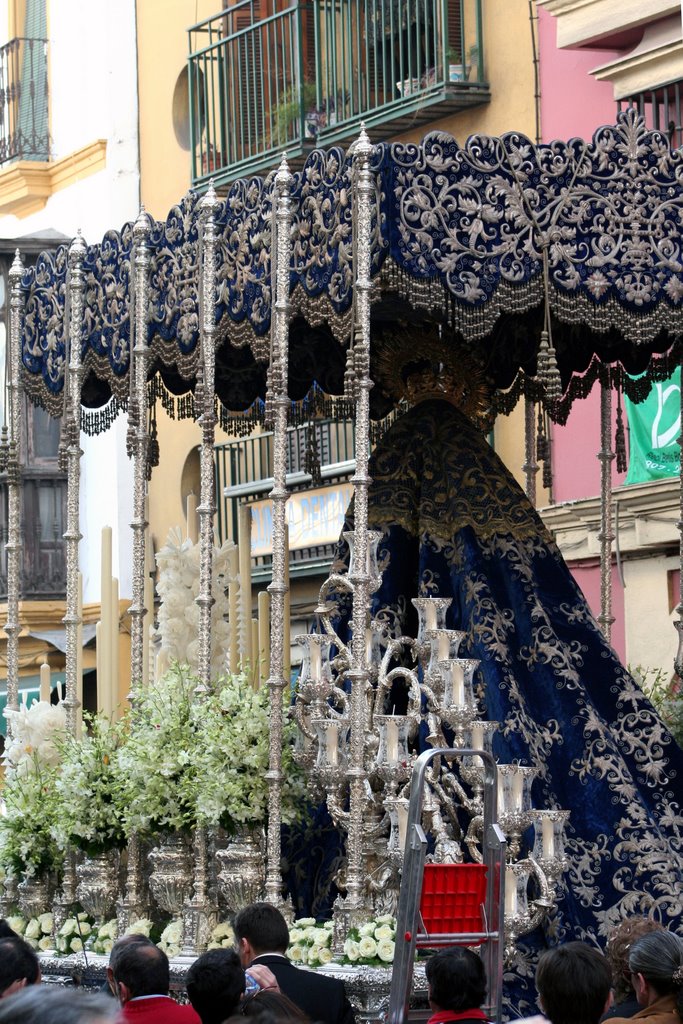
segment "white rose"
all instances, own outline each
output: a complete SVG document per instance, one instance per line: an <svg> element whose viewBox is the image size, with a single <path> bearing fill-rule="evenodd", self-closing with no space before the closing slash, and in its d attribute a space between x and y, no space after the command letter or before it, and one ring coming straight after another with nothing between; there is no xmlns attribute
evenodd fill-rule
<svg viewBox="0 0 683 1024"><path fill-rule="evenodd" d="M88 920L88 914L85 912L82 912L78 913L77 918L79 922L83 922Z"/></svg>
<svg viewBox="0 0 683 1024"><path fill-rule="evenodd" d="M314 945L319 946L327 945L330 939L330 933L326 929L320 928L314 928L312 938Z"/></svg>
<svg viewBox="0 0 683 1024"><path fill-rule="evenodd" d="M84 937L89 935L92 930L91 925L87 921L79 922L79 931L80 935Z"/></svg>
<svg viewBox="0 0 683 1024"><path fill-rule="evenodd" d="M103 954L108 955L111 951L113 947L114 942L111 938L107 938L102 944Z"/></svg>
<svg viewBox="0 0 683 1024"><path fill-rule="evenodd" d="M38 940L25 936L25 940L30 947L35 950L39 949Z"/></svg>
<svg viewBox="0 0 683 1024"><path fill-rule="evenodd" d="M394 939L394 930L387 924L383 924L376 928L374 932L374 936L376 940L390 939Z"/></svg>
<svg viewBox="0 0 683 1024"><path fill-rule="evenodd" d="M386 915L380 915L375 919L377 924L390 924L395 931L396 919L393 915L388 914Z"/></svg>
<svg viewBox="0 0 683 1024"><path fill-rule="evenodd" d="M305 927L315 926L317 922L315 918L309 917L311 918L302 918L296 921L295 925L301 928L307 928Z"/></svg>
<svg viewBox="0 0 683 1024"><path fill-rule="evenodd" d="M330 963L333 957L333 954L331 949L327 947L321 947L319 950L319 959L321 964L325 964Z"/></svg>
<svg viewBox="0 0 683 1024"><path fill-rule="evenodd" d="M300 942L304 938L304 934L303 930L296 928L292 928L289 933L290 941L290 945L294 945Z"/></svg>
<svg viewBox="0 0 683 1024"><path fill-rule="evenodd" d="M207 948L209 950L222 948L221 943L214 941L208 943Z"/></svg>
<svg viewBox="0 0 683 1024"><path fill-rule="evenodd" d="M347 959L353 962L357 961L360 958L359 945L355 940L347 939L344 944L344 954Z"/></svg>
<svg viewBox="0 0 683 1024"><path fill-rule="evenodd" d="M33 918L28 923L25 933L25 939L38 939L42 934L39 920L37 918Z"/></svg>
<svg viewBox="0 0 683 1024"><path fill-rule="evenodd" d="M358 930L361 937L366 936L374 937L374 932L375 926L374 922L370 922L361 926Z"/></svg>
<svg viewBox="0 0 683 1024"><path fill-rule="evenodd" d="M129 926L125 933L126 935L133 934L141 934L148 938L149 938L152 926L152 920L143 918L135 921Z"/></svg>
<svg viewBox="0 0 683 1024"><path fill-rule="evenodd" d="M44 936L38 943L38 948L42 951L46 951L54 949L54 944L51 936Z"/></svg>
<svg viewBox="0 0 683 1024"><path fill-rule="evenodd" d="M288 955L290 960L295 963L303 963L304 961L303 948L299 945L293 945L288 951Z"/></svg>
<svg viewBox="0 0 683 1024"><path fill-rule="evenodd" d="M25 931L27 922L21 915L13 915L6 919L8 924L12 930L18 934L23 935Z"/></svg>
<svg viewBox="0 0 683 1024"><path fill-rule="evenodd" d="M377 945L374 939L367 935L361 937L359 944L359 953L361 957L369 959L377 956Z"/></svg>
<svg viewBox="0 0 683 1024"><path fill-rule="evenodd" d="M166 953L169 959L172 959L180 955L180 946L172 944L167 947Z"/></svg>
<svg viewBox="0 0 683 1024"><path fill-rule="evenodd" d="M63 937L67 938L75 933L77 928L76 918L68 918L61 927L58 934Z"/></svg>
<svg viewBox="0 0 683 1024"><path fill-rule="evenodd" d="M71 950L73 952L81 952L83 949L83 943L79 937L73 937L70 944Z"/></svg>
<svg viewBox="0 0 683 1024"><path fill-rule="evenodd" d="M315 966L316 964L320 962L320 953L321 951L319 946L313 945L308 949L308 953L307 962L311 965Z"/></svg>
<svg viewBox="0 0 683 1024"><path fill-rule="evenodd" d="M38 920L40 924L41 930L45 935L51 934L54 926L53 914L48 912L39 916Z"/></svg>
<svg viewBox="0 0 683 1024"><path fill-rule="evenodd" d="M379 941L377 945L377 955L382 961L388 963L393 962L395 949L395 942L387 938L384 938Z"/></svg>

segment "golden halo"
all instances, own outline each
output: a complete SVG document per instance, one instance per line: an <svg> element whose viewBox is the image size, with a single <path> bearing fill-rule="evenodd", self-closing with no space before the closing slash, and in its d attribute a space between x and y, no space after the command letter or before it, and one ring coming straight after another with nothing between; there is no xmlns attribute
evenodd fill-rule
<svg viewBox="0 0 683 1024"><path fill-rule="evenodd" d="M378 387L395 402L404 400L413 405L431 398L446 400L461 410L468 418L485 432L491 429L494 417L491 407L492 386L481 367L469 352L445 334L438 324L398 322L383 329L374 346L372 374Z"/></svg>

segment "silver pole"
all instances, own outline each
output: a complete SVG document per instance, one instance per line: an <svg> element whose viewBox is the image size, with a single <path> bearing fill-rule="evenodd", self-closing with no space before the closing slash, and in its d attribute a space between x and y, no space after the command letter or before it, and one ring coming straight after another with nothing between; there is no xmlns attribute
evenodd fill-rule
<svg viewBox="0 0 683 1024"><path fill-rule="evenodd" d="M364 760L365 744L366 688L369 672L366 655L366 633L371 579L368 573L368 507L370 436L369 394L373 385L369 375L370 357L371 222L375 191L370 170L370 160L373 148L362 124L354 155L358 178L357 256L355 285L358 332L355 341L355 368L357 384L355 443L356 470L352 482L354 486L354 566L349 578L353 586L352 619L352 670L347 674L352 683L350 717L350 762L347 774L349 782L349 823L347 843L347 871L345 908L351 912L363 906L364 879L362 850L363 844L363 818L366 804Z"/></svg>
<svg viewBox="0 0 683 1024"><path fill-rule="evenodd" d="M20 378L22 325L24 300L21 284L24 268L18 249L9 272L10 290L10 343L9 380L7 384L7 398L9 406L9 447L7 469L8 500L7 581L7 619L4 627L7 637L7 711L18 711L19 673L18 642L20 628L19 611L22 547L21 522L22 489L21 470L21 436L22 402ZM11 739L12 723L7 719L7 737Z"/></svg>
<svg viewBox="0 0 683 1024"><path fill-rule="evenodd" d="M274 180L274 196L277 246L271 253L271 259L276 261L272 316L274 321L272 370L274 418L273 487L270 495L273 505L273 549L272 580L268 588L271 595L271 652L269 684L270 698L270 735L267 852L266 899L274 905L282 904L281 853L281 824L283 691L288 682L284 679L285 644L289 644L289 622L285 622L286 570L287 549L286 532L287 415L289 406L288 391L289 292L290 282L292 205L290 192L293 179L284 156Z"/></svg>
<svg viewBox="0 0 683 1024"><path fill-rule="evenodd" d="M601 404L600 413L601 435L601 447L598 457L601 464L601 525L598 537L601 546L600 565L601 589L601 610L598 619L607 642L611 643L611 626L614 621L612 609L611 547L614 536L612 525L612 505L611 464L615 456L612 450L611 395L611 384L608 367L601 380Z"/></svg>
<svg viewBox="0 0 683 1024"><path fill-rule="evenodd" d="M69 364L65 387L68 383L68 399L65 409L68 419L67 468L67 519L64 537L66 544L66 613L63 619L66 635L66 696L64 701L67 730L73 736L76 732L77 709L80 705L77 696L79 601L79 543L81 538L80 527L80 459L81 381L82 377L81 352L84 316L85 277L83 267L86 254L86 246L80 231L71 244L69 251L69 275L68 290L69 318L66 327L69 333Z"/></svg>
<svg viewBox="0 0 683 1024"><path fill-rule="evenodd" d="M132 601L129 611L131 622L131 688L129 699L134 695L135 689L142 684L144 657L144 634L146 609L144 604L145 574L147 565L146 554L146 534L147 460L149 441L147 426L147 370L149 355L147 336L149 301L149 277L151 258L148 242L151 226L149 217L142 207L133 229L134 260L135 322L130 326L135 333L132 364L128 370L133 375L133 392L135 399L137 422L134 439L133 468L133 518L131 524L133 532Z"/></svg>
<svg viewBox="0 0 683 1024"><path fill-rule="evenodd" d="M212 644L211 615L214 599L212 593L213 559L213 532L216 509L214 487L214 449L216 420L215 407L216 289L218 229L216 223L216 213L220 205L212 183L201 203L200 209L205 218L201 241L201 295L200 338L203 379L201 423L202 435L200 454L200 503L198 510L200 525L200 562L199 591L196 602L199 607L198 642L198 671L201 689L207 693L211 685Z"/></svg>

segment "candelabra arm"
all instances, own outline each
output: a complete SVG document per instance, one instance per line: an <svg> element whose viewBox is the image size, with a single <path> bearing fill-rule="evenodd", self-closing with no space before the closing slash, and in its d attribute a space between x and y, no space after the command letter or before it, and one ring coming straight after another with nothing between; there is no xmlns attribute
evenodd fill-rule
<svg viewBox="0 0 683 1024"><path fill-rule="evenodd" d="M305 718L303 712L304 701L298 698L291 711L297 726L303 735L310 740L316 740L316 733L308 728L305 723Z"/></svg>
<svg viewBox="0 0 683 1024"><path fill-rule="evenodd" d="M336 824L346 827L350 819L350 815L348 811L344 810L337 796L334 792L328 792L326 798L326 802L331 815Z"/></svg>
<svg viewBox="0 0 683 1024"><path fill-rule="evenodd" d="M450 774L444 777L444 786L447 785L453 792L459 801L469 813L474 813L475 807L474 800L473 802L454 775ZM445 793L444 800L448 803L448 798Z"/></svg>
<svg viewBox="0 0 683 1024"><path fill-rule="evenodd" d="M410 669L400 666L398 666L387 673L385 685L389 690L396 679L403 679L408 683L409 699L409 714L419 715L420 711L421 699L420 688L418 680L414 672Z"/></svg>
<svg viewBox="0 0 683 1024"><path fill-rule="evenodd" d="M474 862L482 864L484 861L483 853L480 847L483 831L483 816L477 815L471 819L465 838L465 844Z"/></svg>
<svg viewBox="0 0 683 1024"><path fill-rule="evenodd" d="M348 715L350 706L348 694L339 687L334 686L330 694L330 697L334 697L338 700L342 707L341 715L344 716Z"/></svg>
<svg viewBox="0 0 683 1024"><path fill-rule="evenodd" d="M553 906L555 899L555 888L534 857L530 853L525 860L530 866L539 886L540 895L529 904L534 908L530 916L530 922L526 933L533 931L547 916L549 908Z"/></svg>

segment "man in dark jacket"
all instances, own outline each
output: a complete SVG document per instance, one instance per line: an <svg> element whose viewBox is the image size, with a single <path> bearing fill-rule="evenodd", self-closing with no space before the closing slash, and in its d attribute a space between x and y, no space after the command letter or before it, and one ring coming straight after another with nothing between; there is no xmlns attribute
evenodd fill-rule
<svg viewBox="0 0 683 1024"><path fill-rule="evenodd" d="M234 930L242 964L246 969L253 964L264 964L274 973L281 991L291 999L313 1021L329 1024L355 1024L354 1012L346 994L343 982L312 971L295 967L285 955L289 942L289 933L286 921L280 911L269 903L254 903L239 912L234 922Z"/></svg>

